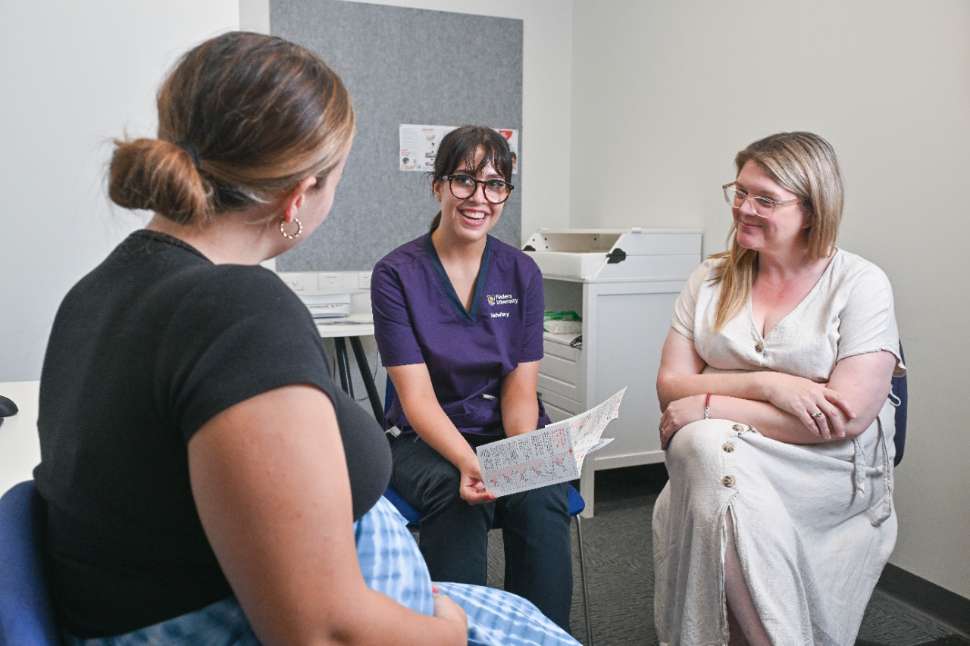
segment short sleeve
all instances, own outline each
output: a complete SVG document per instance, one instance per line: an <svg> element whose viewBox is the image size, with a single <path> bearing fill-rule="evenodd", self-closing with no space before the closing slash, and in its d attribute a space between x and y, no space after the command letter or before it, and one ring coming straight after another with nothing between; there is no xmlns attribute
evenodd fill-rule
<svg viewBox="0 0 970 646"><path fill-rule="evenodd" d="M381 262L373 269L371 283L371 300L375 331L375 336L382 363L385 367L423 363L424 357L414 331L400 276L397 271L386 263Z"/></svg>
<svg viewBox="0 0 970 646"><path fill-rule="evenodd" d="M710 267L709 262L704 262L693 271L684 287L675 302L671 328L686 338L692 340L694 336L694 325L698 296L704 281L708 278Z"/></svg>
<svg viewBox="0 0 970 646"><path fill-rule="evenodd" d="M894 302L891 284L884 272L874 265L868 264L860 273L852 285L846 304L839 317L839 337L837 361L856 355L881 351L886 351L894 355L897 360L896 375L905 374L905 369L900 354L899 335L894 310Z"/></svg>
<svg viewBox="0 0 970 646"><path fill-rule="evenodd" d="M240 402L267 391L287 385L302 384L315 385L333 399L333 389L320 341L308 312L299 299L272 272L256 267L225 266L224 270L208 278L185 296L164 336L157 355L158 383L165 389L156 398L169 413L186 442L215 415Z"/></svg>
<svg viewBox="0 0 970 646"><path fill-rule="evenodd" d="M518 363L537 361L543 359L544 349L543 333L544 313L544 297L541 271L530 258L529 265L531 276L527 286L523 314L524 318L523 323L521 348Z"/></svg>

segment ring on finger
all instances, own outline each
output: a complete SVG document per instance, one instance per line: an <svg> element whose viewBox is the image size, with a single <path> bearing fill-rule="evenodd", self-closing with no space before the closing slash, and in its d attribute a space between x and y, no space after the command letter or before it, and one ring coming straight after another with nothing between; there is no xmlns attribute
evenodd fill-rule
<svg viewBox="0 0 970 646"><path fill-rule="evenodd" d="M810 414L811 417L816 420L821 419L824 415L824 413L820 411L816 411Z"/></svg>

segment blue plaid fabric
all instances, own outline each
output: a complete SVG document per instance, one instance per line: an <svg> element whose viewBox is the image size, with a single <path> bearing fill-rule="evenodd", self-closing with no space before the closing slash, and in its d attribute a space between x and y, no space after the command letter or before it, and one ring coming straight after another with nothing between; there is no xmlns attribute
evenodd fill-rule
<svg viewBox="0 0 970 646"><path fill-rule="evenodd" d="M368 586L387 595L416 612L431 616L434 605L431 582L426 565L404 519L389 501L382 499L354 525L355 536L361 571ZM516 595L492 588L456 583L436 583L437 588L465 609L468 619L468 646L553 646L578 645L577 641L548 619L530 602ZM65 634L64 639L66 646L160 646L188 644L203 646L257 646L259 642L235 598L228 598L196 611L118 636L84 640Z"/></svg>

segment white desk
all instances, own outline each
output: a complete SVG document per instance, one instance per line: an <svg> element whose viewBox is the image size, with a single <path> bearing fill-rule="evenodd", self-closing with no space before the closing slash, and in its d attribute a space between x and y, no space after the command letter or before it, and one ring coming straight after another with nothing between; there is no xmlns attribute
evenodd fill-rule
<svg viewBox="0 0 970 646"><path fill-rule="evenodd" d="M0 495L18 482L32 479L33 468L40 462L40 449L37 429L39 381L27 381L23 382L0 382L0 394L9 398L19 407L18 415L5 418L0 427Z"/></svg>
<svg viewBox="0 0 970 646"><path fill-rule="evenodd" d="M345 343L348 338L375 417L380 425L384 425L383 405L377 390L360 340L361 336L374 336L373 318L371 312L352 314L346 317L316 320L317 330L321 337L334 339L334 344L337 356L337 364L341 388L353 398L354 394L349 362Z"/></svg>
<svg viewBox="0 0 970 646"><path fill-rule="evenodd" d="M330 338L370 336L374 335L373 315L369 313L357 313L344 317L329 319L316 319L317 329L322 338Z"/></svg>

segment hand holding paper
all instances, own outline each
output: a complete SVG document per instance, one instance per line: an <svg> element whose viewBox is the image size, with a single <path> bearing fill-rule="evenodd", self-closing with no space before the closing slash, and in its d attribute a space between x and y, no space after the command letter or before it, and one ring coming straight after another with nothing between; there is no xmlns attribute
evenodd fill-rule
<svg viewBox="0 0 970 646"><path fill-rule="evenodd" d="M619 410L626 387L588 411L529 433L479 446L477 450L483 480L490 493L498 497L579 478L584 460L588 454L609 444L613 438L601 439L601 435L609 422L618 417Z"/></svg>

